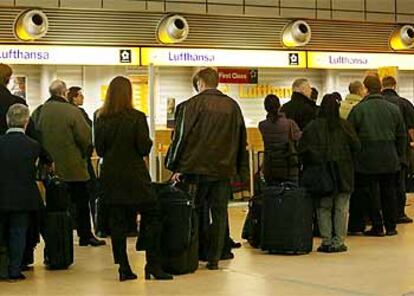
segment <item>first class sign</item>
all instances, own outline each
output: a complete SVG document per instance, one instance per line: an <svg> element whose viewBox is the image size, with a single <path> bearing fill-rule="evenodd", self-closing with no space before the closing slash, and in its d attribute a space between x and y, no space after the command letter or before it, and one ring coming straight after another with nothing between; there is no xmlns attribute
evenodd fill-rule
<svg viewBox="0 0 414 296"><path fill-rule="evenodd" d="M361 53L339 52L308 52L308 68L325 69L375 69L383 67L397 67L401 70L414 70L414 55L406 54L393 54L371 53Z"/></svg>
<svg viewBox="0 0 414 296"><path fill-rule="evenodd" d="M170 48L141 48L141 57L142 65L146 66L152 64L156 66L191 66L234 67L265 67L288 68L306 68L306 53L297 51L280 51L258 50L235 50L213 49Z"/></svg>
<svg viewBox="0 0 414 296"><path fill-rule="evenodd" d="M219 79L219 83L238 84L257 84L258 82L258 68L254 69L236 68L235 69L229 68L220 68L218 69Z"/></svg>
<svg viewBox="0 0 414 296"><path fill-rule="evenodd" d="M8 45L0 45L0 62L8 64L32 64L71 65L139 65L139 55L140 53L139 48L109 47L58 46Z"/></svg>

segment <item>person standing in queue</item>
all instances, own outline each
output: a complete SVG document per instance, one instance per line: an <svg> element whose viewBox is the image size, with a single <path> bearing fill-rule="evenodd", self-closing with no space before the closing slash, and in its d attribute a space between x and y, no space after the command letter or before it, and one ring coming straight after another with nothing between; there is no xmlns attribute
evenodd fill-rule
<svg viewBox="0 0 414 296"><path fill-rule="evenodd" d="M133 108L132 101L132 84L127 78L119 76L113 79L108 88L104 104L96 113L96 119L94 127L94 133L95 145L97 153L103 160L101 175L103 190L103 201L109 208L109 225L111 236L113 257L116 264L119 264L119 281L135 280L138 276L131 270L127 253L127 236L130 214L131 210L135 211L135 216L139 211L145 222L146 243L145 241L147 263L145 267L145 278L149 280L152 275L157 279L168 280L173 278L170 274L163 272L161 265L160 240L161 230L160 211L156 196L151 186L151 179L143 157L148 156L152 147L152 141L149 137L149 130L145 114Z"/></svg>
<svg viewBox="0 0 414 296"><path fill-rule="evenodd" d="M310 122L303 132L303 136L299 142L299 150L303 157L304 170L306 171L307 167L319 163L325 159L335 164L333 174L334 172L337 182L335 192L327 196L316 196L318 225L322 239L322 243L316 251L325 253L344 252L348 250L345 244L345 239L347 232L347 218L349 206L350 194L353 190L354 184L354 159L356 154L360 148L360 143L357 135L351 124L339 116L339 102L334 94L327 94L323 98L319 111L318 118Z"/></svg>
<svg viewBox="0 0 414 296"><path fill-rule="evenodd" d="M92 221L95 222L95 204L97 196L97 179L96 174L94 168L92 164L93 146L91 145L88 151L87 156L87 166L90 177L90 179L87 184L88 189L90 196L90 201L89 203L91 215L93 217ZM69 103L79 108L84 118L90 127L92 128L92 121L86 112L82 107L84 102L84 96L81 87L75 86L71 86L68 90L67 96ZM95 227L96 230L96 224Z"/></svg>
<svg viewBox="0 0 414 296"><path fill-rule="evenodd" d="M353 125L358 136L361 142L362 150L357 154L355 170L360 193L369 197L369 206L371 214L372 228L364 233L366 236L387 236L397 235L396 224L396 194L397 180L401 167L401 163L404 162L407 145L407 134L401 112L397 106L385 100L381 93L381 83L380 78L374 75L370 75L365 78L363 82L364 86L367 90L367 94L361 102L353 107L348 117L348 121ZM361 231L365 229L365 225L361 225ZM384 225L386 232L384 235Z"/></svg>
<svg viewBox="0 0 414 296"><path fill-rule="evenodd" d="M25 250L26 242L26 233L31 222L31 213L37 211L39 208L40 193L36 184L35 173L35 166L36 162L41 155L41 148L39 143L25 135L25 130L29 121L30 115L29 110L24 104L14 104L8 110L6 118L7 118L8 129L5 135L0 136L0 250L0 280L6 279L21 280L26 278L22 273L22 262ZM8 254L8 267L7 265L6 254Z"/></svg>
<svg viewBox="0 0 414 296"><path fill-rule="evenodd" d="M312 90L311 85L307 79L301 78L295 80L292 85L293 92L291 98L292 99L281 107L281 112L285 114L288 119L293 119L299 127L302 131L308 123L312 120L316 118L318 108L315 101L311 100Z"/></svg>
<svg viewBox="0 0 414 296"><path fill-rule="evenodd" d="M294 121L286 118L284 114L280 112L281 103L278 97L272 94L268 94L264 101L264 106L267 113L266 119L260 122L258 127L263 139L265 151L263 166L263 172L267 185L275 185L285 181L290 181L298 183L299 170L298 159L296 152L296 144L301 136L301 131Z"/></svg>
<svg viewBox="0 0 414 296"><path fill-rule="evenodd" d="M87 168L87 154L92 144L91 137L91 129L78 108L70 104L67 100L67 91L66 84L60 80L55 80L50 85L49 90L51 97L42 105L33 112L32 119L35 124L37 137L45 150L50 153L55 163L55 172L68 186L70 196L72 201L76 206L76 210L77 214L76 218L77 230L80 246L100 246L105 245L105 241L96 239L91 230L91 223L89 207L89 194L87 188L87 182L90 178Z"/></svg>
<svg viewBox="0 0 414 296"><path fill-rule="evenodd" d="M0 63L0 135L4 135L8 128L6 120L6 115L8 110L11 105L19 103L20 104L27 105L24 99L21 98L12 94L7 87L10 81L13 71L11 67L5 64Z"/></svg>
<svg viewBox="0 0 414 296"><path fill-rule="evenodd" d="M397 82L395 78L391 76L387 76L382 79L382 94L384 99L398 106L401 112L407 132L407 136L409 140L407 143L406 157L402 163L401 168L400 175L398 179L397 194L397 223L411 223L414 221L405 213L406 199L406 181L408 169L412 151L411 150L410 143L414 138L414 108L411 102L404 98L400 97L396 91L397 89Z"/></svg>
<svg viewBox="0 0 414 296"><path fill-rule="evenodd" d="M201 216L204 203L208 203L208 209L211 214L211 220L210 231L208 235L207 268L211 270L219 269L218 265L222 252L227 224L227 206L228 198L231 194L230 178L238 173L243 178L248 174L246 129L242 113L236 101L222 93L217 88L219 81L218 72L211 68L206 68L199 71L193 78L193 84L199 92L197 95L180 104L177 108L175 129L171 145L167 154L166 163L167 168L174 172L172 180L178 182L183 181L188 184L189 193L195 197L196 208Z"/></svg>

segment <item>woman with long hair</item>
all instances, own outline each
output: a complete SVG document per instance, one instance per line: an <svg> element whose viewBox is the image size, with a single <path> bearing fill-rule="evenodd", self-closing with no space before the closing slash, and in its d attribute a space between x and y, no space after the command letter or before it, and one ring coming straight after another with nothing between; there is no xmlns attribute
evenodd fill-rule
<svg viewBox="0 0 414 296"><path fill-rule="evenodd" d="M289 181L297 182L298 176L298 161L295 149L295 146L301 135L300 129L294 121L286 118L284 114L279 112L281 106L279 98L276 95L270 94L266 96L264 103L264 107L267 112L266 119L259 123L259 129L264 142L265 154L263 164L263 173L267 184L277 184L278 182Z"/></svg>
<svg viewBox="0 0 414 296"><path fill-rule="evenodd" d="M112 80L107 91L106 98L102 108L97 111L94 132L96 150L98 155L103 158L101 173L103 192L103 202L109 210L109 223L114 261L119 265L119 281L132 280L138 278L131 269L127 254L127 235L129 222L128 217L136 217L138 211L146 222L146 227L145 231L147 239L145 243L146 255L145 278L148 279L152 276L158 279L172 279L171 275L164 272L161 267L160 240L161 227L159 210L157 200L151 186L151 180L144 159L150 152L152 146L145 114L133 108L132 101L132 84L127 78L118 76Z"/></svg>
<svg viewBox="0 0 414 296"><path fill-rule="evenodd" d="M356 133L351 124L339 117L339 104L334 94L327 94L323 98L317 119L311 121L304 130L302 137L299 143L299 152L303 155L304 175L308 167L312 166L319 162L329 162L332 169L329 174L335 182L333 193L328 196L315 196L317 204L317 212L318 224L322 239L322 244L318 249L319 252L343 252L348 250L344 242L347 231L347 218L349 206L350 195L353 190L354 184L354 155L360 148L360 143Z"/></svg>

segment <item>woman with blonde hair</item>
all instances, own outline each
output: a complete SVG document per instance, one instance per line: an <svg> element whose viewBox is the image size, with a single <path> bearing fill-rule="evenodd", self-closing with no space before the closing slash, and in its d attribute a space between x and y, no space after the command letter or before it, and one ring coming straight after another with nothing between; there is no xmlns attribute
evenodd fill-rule
<svg viewBox="0 0 414 296"><path fill-rule="evenodd" d="M101 176L103 191L103 203L109 208L109 225L111 236L113 254L115 263L119 265L119 281L132 280L137 278L130 267L127 254L127 247L128 217L135 217L138 211L146 222L146 237L145 246L147 263L145 267L145 278L149 280L151 276L162 280L172 279L171 275L162 270L160 259L160 240L161 226L159 210L157 199L152 189L150 176L143 158L149 155L152 146L145 114L133 108L132 101L132 84L127 78L119 76L112 80L107 91L106 98L102 108L97 111L94 132L97 154L103 158L102 172ZM130 215L132 210L135 215Z"/></svg>

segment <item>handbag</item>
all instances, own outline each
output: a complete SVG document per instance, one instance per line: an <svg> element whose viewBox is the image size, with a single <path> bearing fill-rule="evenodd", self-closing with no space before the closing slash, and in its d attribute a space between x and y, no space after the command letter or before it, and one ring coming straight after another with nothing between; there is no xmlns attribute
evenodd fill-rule
<svg viewBox="0 0 414 296"><path fill-rule="evenodd" d="M329 155L330 147L329 134L326 127L326 141L325 145L326 149L323 153L314 153L313 157L317 160L312 164L308 166L305 166L302 176L301 181L302 186L305 187L312 197L318 198L323 197L329 196L337 193L338 189L338 181L339 179L338 166L336 162L328 159L327 155Z"/></svg>
<svg viewBox="0 0 414 296"><path fill-rule="evenodd" d="M305 168L301 179L301 183L313 197L324 197L332 195L336 193L338 188L337 184L338 180L338 174L337 163L333 161L329 161L325 159L320 164L316 165L312 165Z"/></svg>

